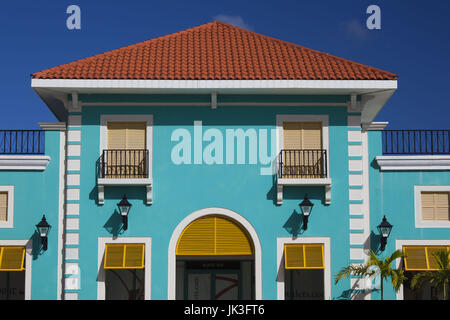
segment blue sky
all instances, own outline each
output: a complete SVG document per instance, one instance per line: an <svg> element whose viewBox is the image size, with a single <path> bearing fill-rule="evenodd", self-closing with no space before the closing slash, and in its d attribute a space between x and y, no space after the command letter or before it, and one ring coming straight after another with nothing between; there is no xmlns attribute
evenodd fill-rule
<svg viewBox="0 0 450 320"><path fill-rule="evenodd" d="M389 121L391 129L433 128L450 129L450 91L449 87L450 63L449 19L450 1L437 0L415 1L316 0L312 1L291 0L225 1L171 0L159 1L129 0L125 1L83 0L64 1L60 0L3 1L0 11L0 35L2 43L0 54L0 81L1 105L0 129L27 129L38 128L37 122L57 120L31 88L31 73L99 53L217 20L239 25L254 31L399 74L399 88L378 116L376 121ZM81 8L81 30L68 30L66 26L66 8L74 3ZM367 6L377 4L381 9L381 30L370 30L366 28Z"/></svg>

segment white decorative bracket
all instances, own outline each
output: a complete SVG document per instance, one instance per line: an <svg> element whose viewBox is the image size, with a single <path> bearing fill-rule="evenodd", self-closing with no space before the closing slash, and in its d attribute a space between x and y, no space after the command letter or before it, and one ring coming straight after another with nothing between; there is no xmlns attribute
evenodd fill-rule
<svg viewBox="0 0 450 320"><path fill-rule="evenodd" d="M217 92L213 91L211 94L211 108L213 109L217 109Z"/></svg>

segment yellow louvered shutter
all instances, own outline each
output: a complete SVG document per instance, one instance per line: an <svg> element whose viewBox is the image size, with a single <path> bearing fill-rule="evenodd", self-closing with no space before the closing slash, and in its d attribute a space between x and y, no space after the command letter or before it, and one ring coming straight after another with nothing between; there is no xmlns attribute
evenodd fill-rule
<svg viewBox="0 0 450 320"><path fill-rule="evenodd" d="M449 197L450 193L446 192L421 192L422 214L422 219L430 221L432 220L443 221L450 221Z"/></svg>
<svg viewBox="0 0 450 320"><path fill-rule="evenodd" d="M216 226L215 224L216 236L216 246L215 250L217 255L228 255L232 254L237 255L249 255L253 253L251 242L247 233L239 226L233 221L219 217L215 218Z"/></svg>
<svg viewBox="0 0 450 320"><path fill-rule="evenodd" d="M412 246L410 247L404 247L404 252L406 256L404 262L405 260L405 270L427 270L428 268L426 252L426 248L424 247L416 247Z"/></svg>
<svg viewBox="0 0 450 320"><path fill-rule="evenodd" d="M8 217L7 218L8 206L8 193L6 192L0 192L0 221L7 221Z"/></svg>
<svg viewBox="0 0 450 320"><path fill-rule="evenodd" d="M13 246L9 247L0 247L0 271L24 271L25 247L18 247Z"/></svg>
<svg viewBox="0 0 450 320"><path fill-rule="evenodd" d="M125 250L124 267L128 269L129 268L143 268L144 266L144 245L142 244L127 244Z"/></svg>
<svg viewBox="0 0 450 320"><path fill-rule="evenodd" d="M285 260L285 269L324 269L324 263L323 244L285 244L284 248Z"/></svg>
<svg viewBox="0 0 450 320"><path fill-rule="evenodd" d="M251 255L254 251L252 243L248 234L239 224L225 217L219 216L208 216L197 219L184 229L177 244L176 255Z"/></svg>
<svg viewBox="0 0 450 320"><path fill-rule="evenodd" d="M405 270L410 271L438 270L439 268L438 264L433 254L439 250L445 249L445 250L449 251L450 247L442 246L405 246L403 249L406 256L404 260L405 262Z"/></svg>
<svg viewBox="0 0 450 320"><path fill-rule="evenodd" d="M284 248L285 260L285 268L288 269L300 269L304 268L304 254L303 245L299 244L286 244Z"/></svg>
<svg viewBox="0 0 450 320"><path fill-rule="evenodd" d="M144 269L144 256L145 244L107 244L105 248L104 267L106 269Z"/></svg>
<svg viewBox="0 0 450 320"><path fill-rule="evenodd" d="M434 256L433 257L433 253L438 252L436 251L443 249L447 249L444 247L427 247L426 249L427 253L428 267L429 270L438 270L439 268L438 264Z"/></svg>
<svg viewBox="0 0 450 320"><path fill-rule="evenodd" d="M306 245L304 246L305 254L305 268L324 268L323 257L323 245L319 244L312 244L310 245Z"/></svg>

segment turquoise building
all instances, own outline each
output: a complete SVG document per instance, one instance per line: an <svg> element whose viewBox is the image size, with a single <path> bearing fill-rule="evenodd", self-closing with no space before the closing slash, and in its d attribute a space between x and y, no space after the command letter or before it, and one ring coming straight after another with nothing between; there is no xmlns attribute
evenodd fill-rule
<svg viewBox="0 0 450 320"><path fill-rule="evenodd" d="M214 22L34 73L30 85L60 122L40 123L41 131L2 131L0 139L0 299L98 300L109 299L229 299L283 299L379 299L380 291L365 280L353 277L335 283L335 275L345 266L364 263L372 249L381 258L399 249L408 253L408 257L395 262L409 277L423 270L435 270L430 254L437 248L449 248L450 131L386 131L387 123L374 122L374 118L398 88L395 74L235 27L221 22ZM440 289L429 286L414 292L407 281L397 293L385 282L384 299L433 299L440 296ZM393 226L383 251L380 247L381 237L377 229L384 216ZM44 216L52 229L42 238L36 226Z"/></svg>

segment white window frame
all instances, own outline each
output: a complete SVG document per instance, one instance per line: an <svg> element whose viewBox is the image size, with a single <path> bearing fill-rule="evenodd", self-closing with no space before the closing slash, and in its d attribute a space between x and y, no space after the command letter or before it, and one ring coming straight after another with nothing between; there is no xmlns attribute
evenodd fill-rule
<svg viewBox="0 0 450 320"><path fill-rule="evenodd" d="M152 204L153 200L153 174L152 166L153 160L153 115L151 114L105 114L100 116L100 144L99 155L101 155L104 149L107 149L108 142L107 126L108 122L146 122L146 147L149 151L148 168L148 178L110 179L112 178L104 179L97 178L98 194L98 205L104 205L104 185L117 186L122 186L126 185L131 186L145 186L147 195L147 204Z"/></svg>
<svg viewBox="0 0 450 320"><path fill-rule="evenodd" d="M104 256L106 244L145 244L145 255L144 262L145 260L144 271L145 278L144 283L144 300L151 300L151 261L152 263L151 254L151 249L152 237L122 237L118 238L104 237L98 237L98 266L97 289L97 300L105 300L106 296L105 277L104 260Z"/></svg>
<svg viewBox="0 0 450 320"><path fill-rule="evenodd" d="M278 272L277 277L277 300L285 300L285 281L284 248L285 244L322 244L324 247L324 300L331 300L331 256L330 237L305 237L293 239L292 237L278 237L277 240L277 268Z"/></svg>
<svg viewBox="0 0 450 320"><path fill-rule="evenodd" d="M329 115L325 114L315 114L311 115L297 114L277 114L276 117L277 151L277 157L278 157L283 147L283 122L322 122L322 148L327 152L327 178L294 179L282 178L284 179L277 178L277 204L281 205L283 198L283 186L325 186L325 204L331 204L331 181L330 166L329 137ZM276 161L276 174L278 175L279 168L278 167L278 161Z"/></svg>
<svg viewBox="0 0 450 320"><path fill-rule="evenodd" d="M153 114L115 114L107 115L101 115L100 120L100 146L99 155L101 155L104 149L107 149L108 142L107 125L108 122L146 122L146 149L149 149L150 160L152 159L152 144ZM149 178L152 177L152 162L153 161L149 161Z"/></svg>
<svg viewBox="0 0 450 320"><path fill-rule="evenodd" d="M450 221L431 221L422 219L422 211L421 192L450 192L450 185L414 185L415 211L415 228L450 228Z"/></svg>
<svg viewBox="0 0 450 320"><path fill-rule="evenodd" d="M450 246L450 239L417 239L407 240L399 239L397 240L396 241L396 250L403 250L404 245L405 246ZM404 300L404 290L403 285L401 285L399 290L396 294L396 299L399 300ZM400 263L402 259L397 259L396 262L396 266L397 270L400 266Z"/></svg>
<svg viewBox="0 0 450 320"><path fill-rule="evenodd" d="M4 185L0 186L0 192L5 192L8 194L7 199L7 220L5 221L0 221L0 228L13 228L14 226L14 186L10 185Z"/></svg>
<svg viewBox="0 0 450 320"><path fill-rule="evenodd" d="M31 300L31 295L32 275L32 262L33 258L32 256L33 246L33 242L31 239L17 240L4 240L0 239L0 246L20 246L25 247L25 293L24 291L25 300Z"/></svg>

